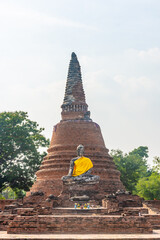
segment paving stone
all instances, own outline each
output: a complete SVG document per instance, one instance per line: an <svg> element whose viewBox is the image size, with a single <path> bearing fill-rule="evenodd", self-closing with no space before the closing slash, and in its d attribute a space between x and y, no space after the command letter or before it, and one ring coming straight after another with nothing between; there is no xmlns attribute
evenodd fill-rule
<svg viewBox="0 0 160 240"><path fill-rule="evenodd" d="M115 239L122 240L126 239L127 240L133 240L131 239L138 240L160 240L160 230L154 230L153 234L99 234L101 233L97 234L7 234L7 232L5 231L0 231L0 240L6 240L4 239L13 240L30 240L28 239L37 240L41 240L39 239L48 240L61 240L65 239L70 240L76 240L80 239L87 240L96 240L94 239L100 240L107 239L105 240L110 240Z"/></svg>

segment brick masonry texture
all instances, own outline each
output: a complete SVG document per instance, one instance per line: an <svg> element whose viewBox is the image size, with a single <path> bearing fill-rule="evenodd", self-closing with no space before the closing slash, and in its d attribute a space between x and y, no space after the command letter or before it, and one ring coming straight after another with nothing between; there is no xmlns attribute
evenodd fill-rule
<svg viewBox="0 0 160 240"><path fill-rule="evenodd" d="M0 200L0 211L3 211L6 205L7 205L11 204L15 202L15 200Z"/></svg>
<svg viewBox="0 0 160 240"><path fill-rule="evenodd" d="M74 204L72 201L72 205L70 208L62 207L57 207L57 202L61 199L54 197L50 198L50 202L41 192L33 194L23 200L23 204L18 203L16 208L13 207L13 205L6 206L5 210L2 215L0 213L0 230L6 230L9 222L8 232L11 233L53 233L70 233L71 229L74 231L71 233L92 233L92 227L85 225L90 228L86 231L77 230L80 226L79 221L83 221L86 225L89 218L91 221L94 217L97 225L95 233L99 233L97 230L100 223L99 229L101 229L101 233L114 233L113 229L118 233L148 233L152 231L152 229L160 229L160 214L153 215L149 215L147 208L142 207L142 200L138 196L134 196L130 194L120 193L116 194L115 202L113 198L107 197L102 201L103 205L108 204L104 207L96 206L89 209L74 209ZM45 219L44 224L39 224L39 219ZM74 228L71 227L73 218L75 226ZM140 212L143 216L138 216ZM128 220L129 221L133 222L128 224ZM116 202L116 205L111 204ZM64 228L62 232L61 231L63 226ZM123 230L127 228L127 231ZM83 225L82 228L84 230Z"/></svg>
<svg viewBox="0 0 160 240"><path fill-rule="evenodd" d="M149 206L153 208L155 208L159 210L160 210L160 200L148 200L144 202Z"/></svg>
<svg viewBox="0 0 160 240"><path fill-rule="evenodd" d="M8 231L8 233L30 233L28 232L37 233L77 233L134 233L132 232L141 233L151 233L152 229L150 223L146 221L145 217L129 216L124 217L120 216L103 216L101 215L91 216L77 215L79 216L71 215L53 215L47 216L43 216L17 216L10 224Z"/></svg>

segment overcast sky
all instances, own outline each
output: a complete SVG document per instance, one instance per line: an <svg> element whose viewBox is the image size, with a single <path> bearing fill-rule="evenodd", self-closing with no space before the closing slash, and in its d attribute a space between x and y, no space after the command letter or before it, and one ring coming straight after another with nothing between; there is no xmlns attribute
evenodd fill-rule
<svg viewBox="0 0 160 240"><path fill-rule="evenodd" d="M44 136L51 138L53 126L60 121L61 105L63 100L69 62L73 51L77 54L81 67L86 100L91 112L91 118L100 125L107 149L120 149L124 152L128 152L140 146L149 146L150 163L154 156L160 156L160 39L160 0L37 0L0 0L0 111L27 111L31 120L37 121L45 129Z"/></svg>

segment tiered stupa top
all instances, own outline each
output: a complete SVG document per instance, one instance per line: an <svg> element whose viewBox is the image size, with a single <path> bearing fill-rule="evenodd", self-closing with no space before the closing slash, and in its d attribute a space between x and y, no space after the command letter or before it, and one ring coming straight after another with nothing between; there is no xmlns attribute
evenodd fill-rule
<svg viewBox="0 0 160 240"><path fill-rule="evenodd" d="M81 70L76 54L73 52L71 56L68 73L64 99L62 106L62 120L75 119L86 119L90 120L90 113L88 110L88 106L86 103L85 98L85 94L83 88L81 73Z"/></svg>

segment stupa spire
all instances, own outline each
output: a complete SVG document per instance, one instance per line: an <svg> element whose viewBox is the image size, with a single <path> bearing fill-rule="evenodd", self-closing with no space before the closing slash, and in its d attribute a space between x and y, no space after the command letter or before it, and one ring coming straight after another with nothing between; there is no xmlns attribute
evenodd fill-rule
<svg viewBox="0 0 160 240"><path fill-rule="evenodd" d="M63 120L70 119L86 119L90 120L89 116L88 107L85 100L85 92L84 94L82 79L81 74L81 70L79 62L75 53L73 52L72 51L68 72L67 81L65 90L65 94L63 103L61 107L62 107L62 118Z"/></svg>

